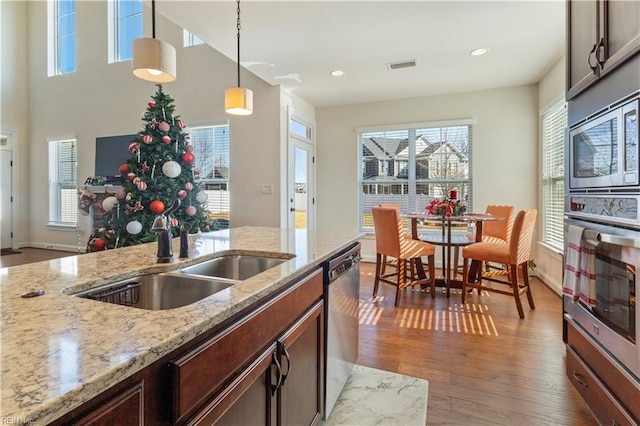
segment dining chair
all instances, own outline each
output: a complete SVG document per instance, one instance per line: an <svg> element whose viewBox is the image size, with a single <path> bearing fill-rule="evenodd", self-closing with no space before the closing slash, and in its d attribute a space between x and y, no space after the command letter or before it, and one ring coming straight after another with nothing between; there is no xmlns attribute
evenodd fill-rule
<svg viewBox="0 0 640 426"><path fill-rule="evenodd" d="M514 296L520 318L524 318L524 314L520 296L526 292L529 305L531 309L535 309L534 302L529 282L528 269L533 233L537 215L537 209L521 210L515 218L509 244L490 242L478 242L465 247L462 252L463 258L463 270L462 301L464 305L468 290L477 289L479 296L482 290ZM469 260L500 263L508 266L508 273L505 280L490 276L481 276L477 282L468 282ZM487 281L511 287L507 290L487 285ZM521 267L522 285L518 281L518 267Z"/></svg>
<svg viewBox="0 0 640 426"><path fill-rule="evenodd" d="M373 207L372 212L374 224L376 244L376 268L373 292L373 297L377 296L380 281L396 286L395 306L399 305L401 290L407 287L417 285L430 285L431 297L435 297L435 247L430 244L407 237L401 221L399 210L393 207ZM428 260L428 274L427 278L419 279L412 274L410 281L407 274L407 262L426 256ZM383 273L383 256L395 258L397 262L397 271L390 273Z"/></svg>
<svg viewBox="0 0 640 426"><path fill-rule="evenodd" d="M382 266L381 273L383 276L386 272L386 267L388 266L392 267L397 268L398 264L398 260L394 259L390 261L388 260L386 255L383 255L382 262ZM401 213L400 206L396 204L380 204L379 207L384 207L397 209L398 217L401 218ZM412 238L411 232L403 232L403 235L408 238ZM414 267L413 262L410 262L410 270L413 275Z"/></svg>

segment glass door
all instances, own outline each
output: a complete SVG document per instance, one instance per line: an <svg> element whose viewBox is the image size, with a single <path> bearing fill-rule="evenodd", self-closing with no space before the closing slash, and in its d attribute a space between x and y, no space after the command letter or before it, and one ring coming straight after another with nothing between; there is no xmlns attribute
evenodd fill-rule
<svg viewBox="0 0 640 426"><path fill-rule="evenodd" d="M288 198L288 228L293 229L313 229L315 225L315 217L314 159L313 128L309 125L296 118L290 118L289 123L289 137Z"/></svg>

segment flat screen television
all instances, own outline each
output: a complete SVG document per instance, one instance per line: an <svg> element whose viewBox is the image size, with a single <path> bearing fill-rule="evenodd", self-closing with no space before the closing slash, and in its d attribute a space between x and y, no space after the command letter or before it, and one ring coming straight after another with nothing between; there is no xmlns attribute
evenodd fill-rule
<svg viewBox="0 0 640 426"><path fill-rule="evenodd" d="M127 135L104 137L96 138L95 161L95 175L106 177L106 182L116 181L120 181L120 176L119 167L130 159L132 155L128 148L130 144L135 141L136 134Z"/></svg>

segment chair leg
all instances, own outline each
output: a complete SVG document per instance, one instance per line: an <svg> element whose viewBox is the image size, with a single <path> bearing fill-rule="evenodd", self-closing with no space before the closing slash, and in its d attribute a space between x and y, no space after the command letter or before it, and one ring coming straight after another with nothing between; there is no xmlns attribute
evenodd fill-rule
<svg viewBox="0 0 640 426"><path fill-rule="evenodd" d="M378 290L381 271L383 269L382 264L382 255L377 253L376 258L376 264L375 275L373 291L373 297L375 298L377 294Z"/></svg>
<svg viewBox="0 0 640 426"><path fill-rule="evenodd" d="M428 263L430 287L431 297L435 299L435 290L436 286L435 273L435 255L429 255L428 258Z"/></svg>
<svg viewBox="0 0 640 426"><path fill-rule="evenodd" d="M381 275L384 275L386 271L387 257L386 255L383 255L381 260L382 264L380 272Z"/></svg>
<svg viewBox="0 0 640 426"><path fill-rule="evenodd" d="M398 278L396 294L395 301L396 308L399 304L402 287L406 280L406 260L402 259L398 259Z"/></svg>
<svg viewBox="0 0 640 426"><path fill-rule="evenodd" d="M461 303L464 305L466 297L467 291L468 277L469 259L467 258L463 258L463 271L462 288L461 290L462 294L461 299Z"/></svg>
<svg viewBox="0 0 640 426"><path fill-rule="evenodd" d="M526 286L527 292L527 297L530 308L533 310L535 309L535 306L530 285L528 273L528 262L524 262L521 266L522 266L522 272L524 285Z"/></svg>
<svg viewBox="0 0 640 426"><path fill-rule="evenodd" d="M525 317L519 292L518 277L518 270L517 265L512 265L509 269L510 282L515 300L517 309L520 317L522 319Z"/></svg>

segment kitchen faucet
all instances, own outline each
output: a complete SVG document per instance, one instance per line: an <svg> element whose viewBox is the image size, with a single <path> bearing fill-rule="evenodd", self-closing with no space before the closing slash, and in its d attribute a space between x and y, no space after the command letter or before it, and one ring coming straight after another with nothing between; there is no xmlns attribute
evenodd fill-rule
<svg viewBox="0 0 640 426"><path fill-rule="evenodd" d="M168 216L176 210L181 204L180 199L176 199L169 208L155 218L150 231L156 233L158 242L157 263L169 263L173 262L172 238L171 221Z"/></svg>

